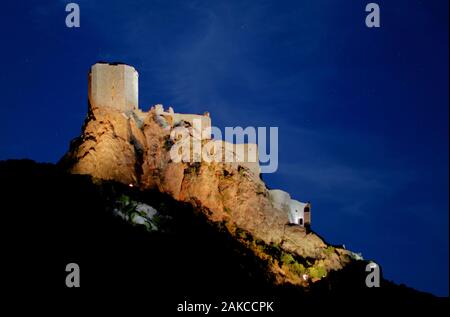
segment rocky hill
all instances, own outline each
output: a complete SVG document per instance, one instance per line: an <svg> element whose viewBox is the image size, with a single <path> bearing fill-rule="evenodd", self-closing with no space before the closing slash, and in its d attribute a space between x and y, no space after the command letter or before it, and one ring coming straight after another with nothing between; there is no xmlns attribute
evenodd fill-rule
<svg viewBox="0 0 450 317"><path fill-rule="evenodd" d="M3 287L8 290L6 297L34 299L42 298L57 299L62 303L86 303L92 301L112 308L111 298L127 306L134 302L151 304L152 309L175 309L177 304L186 300L215 303L225 300L274 300L276 311L296 311L299 305L324 311L323 301L353 305L355 301L402 304L436 301L432 296L382 279L380 288L366 288L365 283L365 261L350 260L343 268L327 272L319 281L297 285L299 270L315 268L317 262L324 263L336 250L328 246L317 251L318 258L302 256L273 243L267 243L252 233L228 222L212 220L210 210L197 204L175 200L171 195L152 189L143 190L113 181L101 180L88 175L71 175L53 164L39 164L29 160L0 162L0 189L3 195L1 228ZM65 287L65 265L73 262L79 264L81 272L81 293ZM297 243L313 244L318 237L311 233L314 238L303 236Z"/></svg>
<svg viewBox="0 0 450 317"><path fill-rule="evenodd" d="M83 289L94 296L98 292L125 297L152 293L160 302L171 301L177 303L188 295L217 300L214 296L258 296L277 300L278 310L296 308L297 303L335 295L344 298L361 296L367 300L377 297L386 300L434 300L432 296L381 279L381 287L369 288L365 285L367 261L351 251L328 243L310 228L291 224L287 213L277 208L270 191L261 178L255 165L220 161L173 161L170 151L178 139L171 133L181 126L192 136L197 135L189 115L174 114L172 109L166 113L159 104L145 113L137 107L137 95L130 95L127 87L137 88L137 71L127 66L95 64L91 75L88 113L80 136L72 141L69 150L57 165L35 163L29 160L0 162L0 180L3 199L2 232L7 258L5 272L15 272L7 275L6 281L12 290L41 290L44 284L53 294L65 289L63 267L72 261L83 267ZM30 262L35 270L33 284L25 272ZM124 83L122 74L126 71L131 83ZM201 137L198 141L203 144L210 139ZM210 124L209 114L202 118ZM119 84L125 87L120 91Z"/></svg>
<svg viewBox="0 0 450 317"><path fill-rule="evenodd" d="M262 283L270 288L294 289L300 293L321 292L340 292L343 288L352 293L375 291L365 287L365 268L368 263L349 250L328 244L313 231L289 223L287 214L274 208L266 184L243 165L218 162L173 162L168 154L173 143L170 133L174 126L153 107L146 113L139 110L123 111L111 108L90 106L81 136L73 141L69 151L59 163L59 168L74 174L90 175L97 181L111 181L142 192L142 198L149 192L156 192L195 211L211 230L220 232L245 256L236 258L247 276L258 276L257 283ZM187 237L196 229L192 222L184 227ZM244 263L249 260L259 268L246 267ZM159 212L161 208L149 201L149 205ZM188 122L181 122L185 127L192 130ZM210 235L204 235L201 239L210 240ZM142 214L144 218L139 220L143 224L146 217ZM216 271L221 276L223 271ZM390 284L383 280L385 286Z"/></svg>
<svg viewBox="0 0 450 317"><path fill-rule="evenodd" d="M188 203L202 211L210 222L223 225L233 237L239 240L263 260L269 260L271 274L278 284L288 284L306 286L321 279L331 272L341 269L352 261L353 253L347 250L328 245L315 233L306 231L303 227L288 224L288 215L275 209L272 205L267 187L261 179L242 166L219 162L178 162L174 162L169 158L171 125L160 122L165 119L156 113L155 108L146 113L141 124L136 119L137 115L133 112L124 112L111 108L91 108L82 135L72 143L71 149L61 162L61 167L75 174L86 174L102 180L110 180L137 187L142 190L155 190L168 195L175 200ZM273 257L270 252L280 253L280 257ZM306 273L310 278L306 280L301 276Z"/></svg>

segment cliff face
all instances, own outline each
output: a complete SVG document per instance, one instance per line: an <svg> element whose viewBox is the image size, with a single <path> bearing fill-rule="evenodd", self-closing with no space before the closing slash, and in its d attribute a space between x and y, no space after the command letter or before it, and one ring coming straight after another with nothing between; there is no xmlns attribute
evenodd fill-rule
<svg viewBox="0 0 450 317"><path fill-rule="evenodd" d="M353 252L329 246L313 232L307 232L303 227L289 225L288 215L273 207L266 185L260 178L247 168L236 164L211 162L176 163L171 160L169 152L173 141L169 135L174 126L168 122L153 108L145 114L139 110L124 112L109 107L97 108L90 107L88 116L84 125L82 135L72 142L70 149L59 164L73 174L87 174L99 179L115 181L144 190L155 190L170 195L176 200L189 203L195 207L199 207L212 223L223 224L232 235L262 259L269 261L272 274L278 283L289 283L297 285L308 285L327 275L330 271L339 270L352 261ZM192 132L192 128L186 123L187 128Z"/></svg>

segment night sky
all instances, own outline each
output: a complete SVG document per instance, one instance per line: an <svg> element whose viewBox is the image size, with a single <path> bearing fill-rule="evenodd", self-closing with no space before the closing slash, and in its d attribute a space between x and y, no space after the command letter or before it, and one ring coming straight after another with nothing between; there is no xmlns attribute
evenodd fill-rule
<svg viewBox="0 0 450 317"><path fill-rule="evenodd" d="M330 243L343 245L382 265L386 278L439 295L448 295L448 193L449 187L448 114L448 0L376 1L381 7L381 28L370 29L365 26L365 6L369 1L344 0L340 1L129 1L77 1L81 10L81 28L67 28L65 7L70 1L29 1L2 2L0 25L2 70L0 74L0 159L28 158L41 162L56 162L67 151L70 140L79 135L87 109L87 74L91 65L98 61L119 61L136 66L140 80L140 108L146 110L156 103L173 106L176 112L197 113L209 111L215 126L279 126L279 170L274 174L265 174L264 178L269 187L284 189L297 199L312 202L312 227Z"/></svg>

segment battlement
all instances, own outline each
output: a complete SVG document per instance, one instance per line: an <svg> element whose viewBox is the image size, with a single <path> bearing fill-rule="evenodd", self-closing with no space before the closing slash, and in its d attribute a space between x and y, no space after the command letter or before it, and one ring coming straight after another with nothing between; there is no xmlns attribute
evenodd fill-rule
<svg viewBox="0 0 450 317"><path fill-rule="evenodd" d="M96 63L91 68L88 81L88 87L89 103L91 107L96 108L107 107L116 109L124 112L138 109L138 73L134 67L128 65L116 63Z"/></svg>
<svg viewBox="0 0 450 317"><path fill-rule="evenodd" d="M187 114L175 113L172 107L169 107L167 111L165 111L163 105L157 104L159 105L155 105L155 111L157 115L163 117L167 123L170 127L174 127L184 122L189 124L193 128L199 128L198 132L202 139L211 139L211 119L207 113L202 115L198 114ZM194 120L198 120L198 126L194 124Z"/></svg>

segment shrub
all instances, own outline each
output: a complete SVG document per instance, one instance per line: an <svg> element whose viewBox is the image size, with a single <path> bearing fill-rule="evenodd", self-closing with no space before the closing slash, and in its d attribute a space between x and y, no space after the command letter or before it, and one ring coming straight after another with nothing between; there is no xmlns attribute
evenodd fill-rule
<svg viewBox="0 0 450 317"><path fill-rule="evenodd" d="M128 205L130 202L130 197L125 195L121 195L119 198L119 202L125 205Z"/></svg>
<svg viewBox="0 0 450 317"><path fill-rule="evenodd" d="M248 236L246 231L240 228L236 228L236 234L240 239L245 240L249 240L249 236Z"/></svg>
<svg viewBox="0 0 450 317"><path fill-rule="evenodd" d="M327 275L327 271L326 271L325 267L321 266L313 266L309 268L308 269L307 271L310 278L320 279Z"/></svg>
<svg viewBox="0 0 450 317"><path fill-rule="evenodd" d="M277 245L276 243L266 244L260 240L257 240L257 243L262 244L264 247L264 252L271 256L272 257L277 259L278 260L281 256L282 252L281 248L278 243Z"/></svg>
<svg viewBox="0 0 450 317"><path fill-rule="evenodd" d="M303 264L297 262L291 254L284 252L282 252L282 254L280 258L281 263L287 267L291 272L300 276L302 276L306 271L306 270Z"/></svg>
<svg viewBox="0 0 450 317"><path fill-rule="evenodd" d="M290 267L292 271L301 276L302 275L306 272L305 268L302 264L295 262L291 264Z"/></svg>
<svg viewBox="0 0 450 317"><path fill-rule="evenodd" d="M335 248L333 246L329 246L324 250L326 251L324 251L327 256L329 256L334 253L335 253Z"/></svg>
<svg viewBox="0 0 450 317"><path fill-rule="evenodd" d="M295 262L295 260L292 256L291 254L283 252L281 256L281 259L280 259L282 263L286 265L290 265L290 264Z"/></svg>

